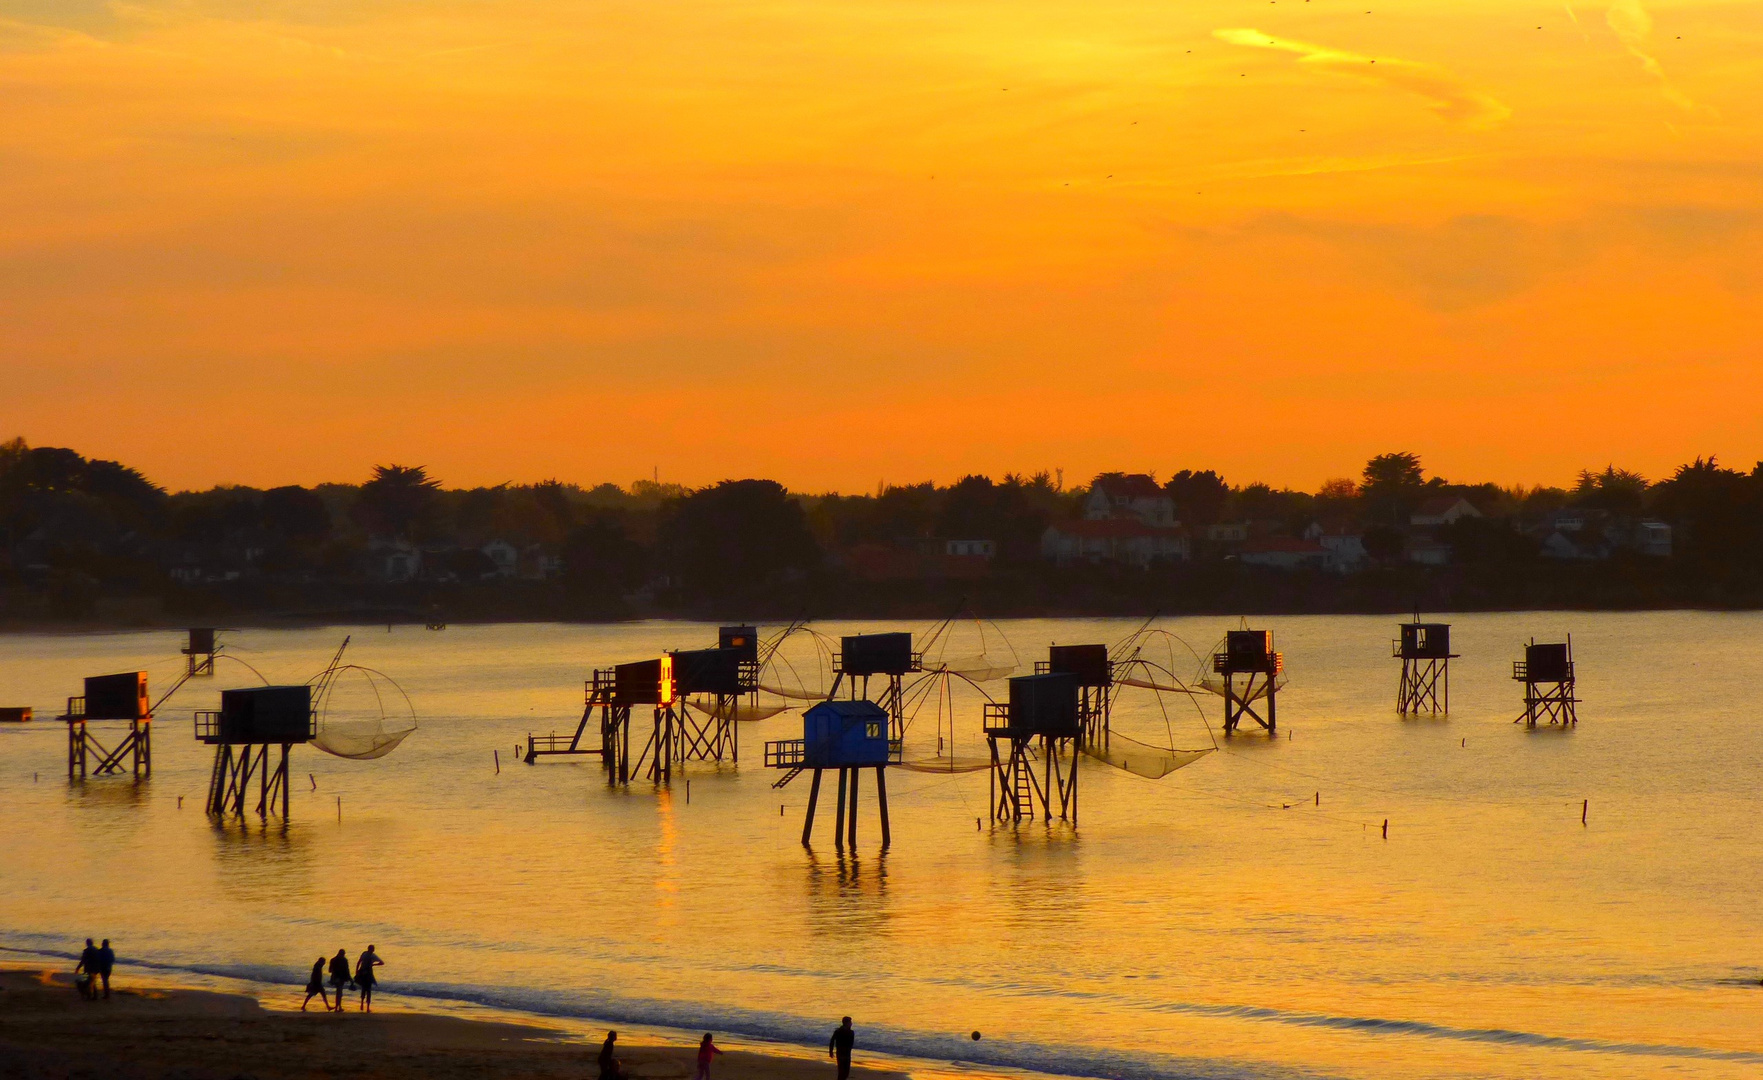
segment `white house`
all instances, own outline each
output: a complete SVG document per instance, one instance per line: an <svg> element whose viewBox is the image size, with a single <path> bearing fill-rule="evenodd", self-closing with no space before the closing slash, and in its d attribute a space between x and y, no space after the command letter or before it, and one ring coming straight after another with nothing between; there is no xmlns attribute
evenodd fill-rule
<svg viewBox="0 0 1763 1080"><path fill-rule="evenodd" d="M1673 533L1670 525L1656 520L1643 520L1635 525L1631 541L1633 549L1641 554L1668 558L1673 552Z"/></svg>
<svg viewBox="0 0 1763 1080"><path fill-rule="evenodd" d="M1178 527L1153 527L1133 517L1065 522L1049 526L1043 534L1041 543L1042 555L1062 565L1074 562L1114 562L1146 567L1156 560L1185 560L1190 557L1191 547L1187 533Z"/></svg>
<svg viewBox="0 0 1763 1080"><path fill-rule="evenodd" d="M506 540L494 539L484 545L480 550L495 566L495 576L506 578L515 576L519 568L520 550Z"/></svg>
<svg viewBox="0 0 1763 1080"><path fill-rule="evenodd" d="M1153 528L1171 528L1178 525L1173 499L1147 474L1128 474L1123 476L1099 479L1092 487L1084 503L1084 520L1097 521L1132 517Z"/></svg>
<svg viewBox="0 0 1763 1080"><path fill-rule="evenodd" d="M1421 527L1447 525L1466 517L1483 517L1482 513L1466 499L1459 496L1438 496L1424 501L1410 515L1410 525Z"/></svg>
<svg viewBox="0 0 1763 1080"><path fill-rule="evenodd" d="M1316 522L1306 529L1304 535L1306 539L1315 541L1323 547L1328 554L1325 567L1337 573L1349 573L1364 567L1370 561L1361 533L1347 526L1324 526Z"/></svg>
<svg viewBox="0 0 1763 1080"><path fill-rule="evenodd" d="M398 583L410 581L417 577L422 567L422 552L404 541L375 541L370 547L369 555L373 572L380 579L387 582Z"/></svg>

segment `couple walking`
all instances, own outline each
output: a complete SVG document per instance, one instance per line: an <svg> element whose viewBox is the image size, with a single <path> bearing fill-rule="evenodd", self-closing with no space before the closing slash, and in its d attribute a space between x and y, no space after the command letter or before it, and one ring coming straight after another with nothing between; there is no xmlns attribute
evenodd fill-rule
<svg viewBox="0 0 1763 1080"><path fill-rule="evenodd" d="M375 946L370 945L358 957L352 974L345 950L341 949L328 961L330 983L335 992L335 1004L325 992L326 959L320 956L313 964L301 1009L305 1012L312 996L320 996L327 1011L344 1012L343 995L345 988L354 987L359 989L358 1011L371 1011L372 997L377 978L373 969L385 962L376 954Z"/></svg>
<svg viewBox="0 0 1763 1080"><path fill-rule="evenodd" d="M75 983L82 996L90 1000L96 1000L99 995L99 983L102 983L102 997L107 1000L110 996L110 979L115 963L115 954L111 947L109 939L103 939L102 946L94 946L93 939L88 938L75 969Z"/></svg>

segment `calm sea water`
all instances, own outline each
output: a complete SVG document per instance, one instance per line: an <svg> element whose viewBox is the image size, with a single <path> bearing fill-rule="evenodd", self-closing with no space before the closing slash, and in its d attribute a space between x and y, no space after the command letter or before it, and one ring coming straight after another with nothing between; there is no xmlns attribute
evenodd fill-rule
<svg viewBox="0 0 1763 1080"><path fill-rule="evenodd" d="M256 682L239 664L182 691L159 712L152 780L64 779L64 727L51 719L0 730L0 946L63 953L89 933L112 936L122 954L180 970L295 983L318 954L378 945L387 994L477 1002L505 1009L816 1043L841 1013L855 1015L866 1046L902 1054L1075 1075L1134 1077L1730 1077L1763 1075L1763 826L1759 819L1763 616L1691 613L1458 615L1449 719L1401 720L1394 713L1393 618L1267 619L1288 662L1279 739L1249 734L1159 782L1084 762L1082 827L986 824L987 775L892 773L893 849L881 854L869 790L856 854L833 850L829 816L812 851L798 843L807 779L775 792L760 743L801 732L795 713L743 726L740 766L688 765L670 789L609 790L593 763L516 765L511 753L528 731L572 728L590 667L713 643L715 628L689 624L355 629L350 658L392 674L411 694L423 727L389 758L355 763L299 747L291 825L214 825L200 811L211 757L190 735L189 711L214 707L219 688ZM31 704L48 719L84 675L147 667L162 688L179 668L176 633L0 636L0 704ZM1527 637L1573 633L1584 701L1577 731L1523 730L1509 664ZM229 650L275 681L301 681L323 666L345 629L233 632ZM1218 711L1140 691L1122 700L1116 728L1164 746L1210 747ZM1026 667L1052 642L1118 641L1135 623L1065 620L1008 622L985 631L993 655L1000 630ZM961 755L982 753L977 697L958 693L952 731L927 703L912 724L908 756L934 753L939 726ZM1157 625L1205 652L1234 622L1187 618ZM1171 638L1151 643L1189 677L1194 660ZM980 650L979 629L964 626L949 655ZM826 634L897 627L824 624Z"/></svg>

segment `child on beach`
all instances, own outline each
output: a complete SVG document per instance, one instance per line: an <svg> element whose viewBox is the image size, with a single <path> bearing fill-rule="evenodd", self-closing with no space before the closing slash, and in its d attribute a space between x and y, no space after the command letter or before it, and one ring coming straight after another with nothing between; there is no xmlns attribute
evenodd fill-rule
<svg viewBox="0 0 1763 1080"><path fill-rule="evenodd" d="M331 1004L324 987L324 981L326 970L326 959L321 956L315 961L310 974L301 1010L305 1012L312 996L316 995L320 996L326 1011L330 1011Z"/></svg>
<svg viewBox="0 0 1763 1080"><path fill-rule="evenodd" d="M709 1080L710 1074L710 1067L714 1056L722 1054L721 1050L714 1045L712 1033L706 1033L703 1037L697 1055L697 1068L694 1080Z"/></svg>
<svg viewBox="0 0 1763 1080"><path fill-rule="evenodd" d="M359 1011L371 1011L371 1002L373 989L377 981L373 968L384 964L375 952L375 946L369 945L356 961L355 981L360 989Z"/></svg>

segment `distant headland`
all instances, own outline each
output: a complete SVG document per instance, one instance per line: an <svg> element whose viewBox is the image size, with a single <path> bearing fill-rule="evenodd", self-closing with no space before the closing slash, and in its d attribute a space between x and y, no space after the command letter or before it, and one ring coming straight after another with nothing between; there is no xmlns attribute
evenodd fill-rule
<svg viewBox="0 0 1763 1080"><path fill-rule="evenodd" d="M0 445L0 625L12 628L161 625L199 620L277 624L352 622L944 616L961 607L995 617L1215 613L1324 613L1552 608L1753 608L1763 604L1763 464L1744 472L1698 456L1657 482L1615 466L1582 472L1572 488L1459 483L1428 475L1414 453L1386 452L1312 493L1230 482L1213 471L1179 470L1167 475L1108 472L1073 487L1047 473L879 487L873 495L804 494L765 479L730 480L696 489L651 481L584 487L552 481L450 490L419 466L378 465L362 483L168 492L128 465L16 440Z"/></svg>

